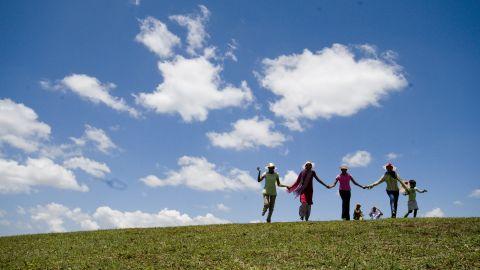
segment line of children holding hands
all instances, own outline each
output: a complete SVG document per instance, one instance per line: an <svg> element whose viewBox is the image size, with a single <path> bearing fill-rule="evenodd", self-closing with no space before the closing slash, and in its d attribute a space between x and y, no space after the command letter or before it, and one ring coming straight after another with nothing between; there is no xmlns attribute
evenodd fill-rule
<svg viewBox="0 0 480 270"><path fill-rule="evenodd" d="M398 182L403 188L403 194L408 196L408 212L404 215L405 219L411 212L416 218L418 210L418 205L416 201L416 193L423 193L428 191L416 188L416 180L410 180L404 183L399 177L391 163L385 165L386 172L379 180L372 184L367 186L363 186L357 183L347 172L348 168L345 166L340 166L341 172L336 178L332 185L327 185L318 177L313 169L313 163L308 161L304 166L305 169L300 173L296 182L290 186L281 184L279 175L275 171L275 166L272 162L266 165L267 171L261 175L261 169L257 167L258 173L257 182L265 181L265 185L263 191L263 197L264 205L262 215L265 215L268 210L267 222L271 222L271 218L273 213L277 193L276 186L287 188L288 192L293 192L300 197L301 204L299 209L299 213L301 220L308 221L312 204L313 190L313 179L315 179L321 184L330 189L340 182L339 192L342 199L342 219L346 220L350 220L350 212L349 214L351 192L350 189L350 181L354 184L364 189L371 189L375 186L386 181L387 186L386 191L390 201L392 218L396 218L396 213L399 193ZM357 204L354 210L353 219L358 220L364 219L360 204ZM373 219L379 219L383 214L377 207L373 207L369 215Z"/></svg>

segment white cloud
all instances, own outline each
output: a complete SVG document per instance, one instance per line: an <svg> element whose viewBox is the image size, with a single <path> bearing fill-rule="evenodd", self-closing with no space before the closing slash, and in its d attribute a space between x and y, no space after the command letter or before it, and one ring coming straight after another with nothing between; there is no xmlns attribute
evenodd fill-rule
<svg viewBox="0 0 480 270"><path fill-rule="evenodd" d="M445 217L445 215L443 211L439 208L435 208L432 210L427 212L424 216L427 217Z"/></svg>
<svg viewBox="0 0 480 270"><path fill-rule="evenodd" d="M478 189L473 190L469 196L470 197L476 198L480 198L480 188Z"/></svg>
<svg viewBox="0 0 480 270"><path fill-rule="evenodd" d="M111 172L108 166L104 163L100 163L96 161L86 158L82 156L77 156L79 157L74 157L67 160L63 163L64 167L68 168L69 169L80 169L89 174L95 177L100 178L104 178L106 173L107 174Z"/></svg>
<svg viewBox="0 0 480 270"><path fill-rule="evenodd" d="M298 177L298 174L291 170L288 170L287 172L281 180L282 184L289 185L291 185L295 183Z"/></svg>
<svg viewBox="0 0 480 270"><path fill-rule="evenodd" d="M81 185L77 182L74 174L60 165L56 164L51 160L47 158L40 158L38 159L28 158L25 165L19 164L17 161L11 160L0 159L0 193L26 193L30 192L32 187L39 186L48 186L63 189L67 189L85 192L89 190L86 185Z"/></svg>
<svg viewBox="0 0 480 270"><path fill-rule="evenodd" d="M372 158L370 153L366 151L356 151L358 152L348 154L342 158L342 162L351 167L366 167L371 162Z"/></svg>
<svg viewBox="0 0 480 270"><path fill-rule="evenodd" d="M108 153L112 150L118 148L108 136L105 131L99 128L96 128L89 125L85 125L85 131L83 136L79 138L72 137L70 138L75 144L79 146L83 146L90 142L94 143L98 150L104 153Z"/></svg>
<svg viewBox="0 0 480 270"><path fill-rule="evenodd" d="M217 210L225 212L229 212L230 211L230 207L227 206L222 203L220 203L216 205Z"/></svg>
<svg viewBox="0 0 480 270"><path fill-rule="evenodd" d="M456 200L458 201L454 201L453 204L457 206L462 206L463 204L463 202Z"/></svg>
<svg viewBox="0 0 480 270"><path fill-rule="evenodd" d="M387 160L391 160L390 161L397 159L400 155L396 153L392 152L388 153L386 156Z"/></svg>
<svg viewBox="0 0 480 270"><path fill-rule="evenodd" d="M258 75L261 85L281 98L270 104L270 110L280 117L284 118L288 127L293 130L303 130L302 123L304 119L314 120L320 117L328 119L334 116L350 116L367 107L379 105L379 101L391 92L398 91L407 85L407 81L402 73L401 67L396 64L391 58L378 57L373 47L369 47L370 52L363 55L355 55L355 52L346 46L339 44L333 44L331 48L327 47L314 53L306 49L301 54L283 55L276 58L263 60L263 74Z"/></svg>
<svg viewBox="0 0 480 270"><path fill-rule="evenodd" d="M282 133L273 131L274 126L274 122L268 119L261 120L257 117L249 119L241 119L232 124L234 130L224 133L208 132L207 137L211 140L212 145L223 148L231 148L236 150L240 150L262 146L273 148L281 145L286 141L286 137Z"/></svg>
<svg viewBox="0 0 480 270"><path fill-rule="evenodd" d="M251 224L261 223L263 221L257 220L252 220L248 222Z"/></svg>
<svg viewBox="0 0 480 270"><path fill-rule="evenodd" d="M141 43L147 47L151 51L161 58L169 57L173 55L173 48L180 44L180 39L174 34L170 32L165 24L158 20L152 17L148 17L140 21L140 32L135 38L136 41Z"/></svg>
<svg viewBox="0 0 480 270"><path fill-rule="evenodd" d="M141 4L141 0L131 0L131 3L134 5L139 6Z"/></svg>
<svg viewBox="0 0 480 270"><path fill-rule="evenodd" d="M188 59L178 55L173 61L159 62L159 68L165 81L158 85L156 90L151 93L139 93L136 97L136 102L147 108L155 110L156 113L167 113L169 114L178 113L185 122L199 121L203 121L207 119L209 110L220 109L230 107L240 107L249 103L253 98L251 91L246 82L242 81L240 88L231 85L221 86L224 84L220 78L221 66L215 65L205 56Z"/></svg>
<svg viewBox="0 0 480 270"><path fill-rule="evenodd" d="M219 218L209 213L202 216L191 217L178 211L166 208L156 213L151 213L143 212L139 210L130 212L117 210L107 206L98 207L93 214L86 213L79 208L70 208L61 204L55 203L51 203L44 205L38 205L29 209L30 217L36 227L43 231L52 232L63 232L75 230L92 230L118 228L160 227L175 226L201 225L214 224L222 224L231 223L230 221Z"/></svg>
<svg viewBox="0 0 480 270"><path fill-rule="evenodd" d="M33 152L38 150L40 142L44 141L48 139L51 131L50 127L45 123L38 121L38 117L34 110L20 103L16 103L9 99L0 99L0 146L4 143L27 152Z"/></svg>
<svg viewBox="0 0 480 270"><path fill-rule="evenodd" d="M172 20L176 22L180 25L187 28L188 32L187 37L187 44L188 42L187 52L192 55L195 55L197 49L201 49L205 46L205 41L208 36L207 32L205 30L205 23L207 22L210 15L210 11L203 5L199 5L200 10L200 14L192 15L175 15L168 17Z"/></svg>
<svg viewBox="0 0 480 270"><path fill-rule="evenodd" d="M168 171L165 178L161 179L153 175L149 175L140 179L145 185L152 187L175 186L184 185L190 188L205 191L228 190L244 190L248 189L253 190L258 190L260 187L257 181L250 176L248 172L235 168L231 169L226 175L222 175L216 168L216 165L209 162L204 157L196 157L184 156L178 159L178 164L181 168L177 171Z"/></svg>
<svg viewBox="0 0 480 270"><path fill-rule="evenodd" d="M34 208L30 209L31 218L34 222L41 223L45 223L47 226L47 230L53 232L64 232L68 230L64 226L66 220L73 222L79 225L82 230L96 230L100 228L97 223L93 220L91 216L87 214L82 212L81 208L76 208L72 210L65 206L60 204L54 203L50 203L44 206L38 205Z"/></svg>
<svg viewBox="0 0 480 270"><path fill-rule="evenodd" d="M125 101L121 98L110 95L109 91L117 87L112 83L101 83L97 78L84 74L72 74L65 77L53 85L47 81L41 81L40 84L44 89L57 90L69 90L81 97L96 104L102 103L111 108L118 111L127 112L134 117L139 117L140 113L135 109L127 105Z"/></svg>
<svg viewBox="0 0 480 270"><path fill-rule="evenodd" d="M96 221L100 224L102 228L124 228L147 227L156 227L179 226L197 225L218 224L230 223L230 221L218 218L209 213L203 216L190 217L189 215L180 213L179 211L166 209L166 208L156 213L146 213L141 211L127 212L112 209L108 206L98 207L93 216Z"/></svg>

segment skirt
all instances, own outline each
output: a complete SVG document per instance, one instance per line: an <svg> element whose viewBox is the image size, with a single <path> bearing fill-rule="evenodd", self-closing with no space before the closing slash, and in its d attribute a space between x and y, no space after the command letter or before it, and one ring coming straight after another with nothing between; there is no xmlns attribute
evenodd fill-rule
<svg viewBox="0 0 480 270"><path fill-rule="evenodd" d="M408 203L408 211L418 210L418 206L416 200L409 200Z"/></svg>

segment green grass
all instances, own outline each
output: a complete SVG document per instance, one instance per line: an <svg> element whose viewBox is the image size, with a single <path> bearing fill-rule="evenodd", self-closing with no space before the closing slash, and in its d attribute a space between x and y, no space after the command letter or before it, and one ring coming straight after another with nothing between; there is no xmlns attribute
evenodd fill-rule
<svg viewBox="0 0 480 270"><path fill-rule="evenodd" d="M282 268L303 269L480 269L480 218L444 218L440 219L407 219L349 222L334 221L330 222L307 222L260 224L240 224L163 228L108 230L101 231L0 237L0 269L119 269L137 268L142 269L177 269L181 268L200 269L236 269L251 268L274 269Z"/></svg>

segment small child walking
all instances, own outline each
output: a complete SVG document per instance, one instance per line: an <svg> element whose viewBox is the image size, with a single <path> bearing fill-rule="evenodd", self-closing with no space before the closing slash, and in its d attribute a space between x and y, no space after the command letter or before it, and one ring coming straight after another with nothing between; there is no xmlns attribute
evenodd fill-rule
<svg viewBox="0 0 480 270"><path fill-rule="evenodd" d="M404 216L404 218L407 218L409 214L413 212L414 218L417 216L418 208L417 202L416 199L416 192L423 193L427 192L427 190L426 189L422 190L417 188L416 185L416 181L414 180L409 180L409 186L405 191L404 195L408 195L408 211Z"/></svg>
<svg viewBox="0 0 480 270"><path fill-rule="evenodd" d="M263 190L263 194L264 208L263 206L262 216L264 216L268 209L268 213L266 221L267 223L271 223L271 218L274 210L275 202L277 194L276 189L276 185L280 187L288 187L280 183L279 176L275 171L275 164L270 163L266 166L268 171L262 175L261 174L260 167L257 167L258 175L258 183L265 179L265 185Z"/></svg>
<svg viewBox="0 0 480 270"><path fill-rule="evenodd" d="M363 213L361 209L361 205L357 203L354 210L353 217L354 220L363 220Z"/></svg>

